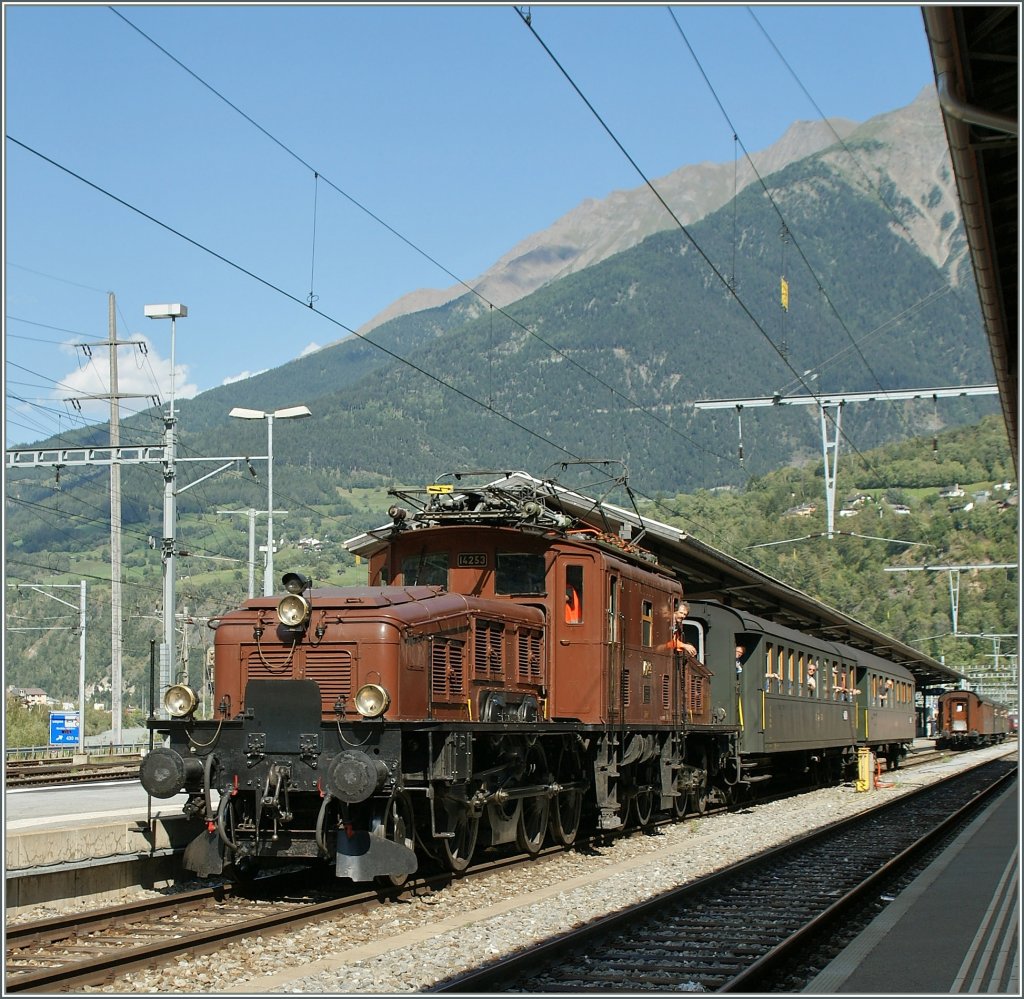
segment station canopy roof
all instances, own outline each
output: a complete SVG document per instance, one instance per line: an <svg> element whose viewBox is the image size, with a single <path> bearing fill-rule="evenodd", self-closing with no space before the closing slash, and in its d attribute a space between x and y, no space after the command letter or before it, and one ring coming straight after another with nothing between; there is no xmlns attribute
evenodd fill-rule
<svg viewBox="0 0 1024 999"><path fill-rule="evenodd" d="M689 600L714 600L806 633L868 651L905 666L914 676L918 687L955 685L966 676L914 648L824 604L805 593L689 535L681 529L641 516L635 511L590 498L547 480L539 480L519 470L487 483L488 490L518 490L529 487L535 500L601 531L628 538L656 556L659 565L677 575ZM385 546L393 528L390 523L380 529L363 534L344 542L351 552L367 557Z"/></svg>

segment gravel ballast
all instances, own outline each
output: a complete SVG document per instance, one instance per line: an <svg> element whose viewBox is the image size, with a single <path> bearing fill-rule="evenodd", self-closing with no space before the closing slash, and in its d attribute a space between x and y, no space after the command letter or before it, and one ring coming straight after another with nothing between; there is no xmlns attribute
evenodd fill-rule
<svg viewBox="0 0 1024 999"><path fill-rule="evenodd" d="M251 938L243 944L230 944L214 954L183 957L173 964L124 974L108 985L80 990L114 994L200 992L252 993L391 993L423 991L435 983L627 906L674 888L733 863L990 758L1016 754L1016 748L1004 745L882 775L883 787L862 794L849 785L820 790L734 812L683 821L651 835L634 834L587 854L571 851L545 861L454 883L444 890L325 921L279 935ZM53 913L53 905L33 915L35 919Z"/></svg>

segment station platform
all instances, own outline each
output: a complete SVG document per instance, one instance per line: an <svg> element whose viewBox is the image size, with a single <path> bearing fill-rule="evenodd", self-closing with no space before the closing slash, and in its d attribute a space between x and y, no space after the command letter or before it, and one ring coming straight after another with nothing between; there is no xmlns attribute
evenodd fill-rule
<svg viewBox="0 0 1024 999"><path fill-rule="evenodd" d="M155 808L140 803L138 784L132 783L122 789L106 785L83 785L72 788L35 789L5 793L4 861L6 906L8 911L57 899L76 898L101 900L138 885L157 886L172 882L176 868L175 857L194 833L181 814L179 802L159 802Z"/></svg>
<svg viewBox="0 0 1024 999"><path fill-rule="evenodd" d="M1021 996L1020 980L1019 781L1014 781L854 940L804 989L804 993L874 995L974 993Z"/></svg>

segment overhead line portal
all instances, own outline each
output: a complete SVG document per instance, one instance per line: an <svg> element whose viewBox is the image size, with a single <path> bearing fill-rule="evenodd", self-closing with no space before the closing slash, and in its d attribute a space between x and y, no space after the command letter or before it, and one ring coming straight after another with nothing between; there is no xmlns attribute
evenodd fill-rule
<svg viewBox="0 0 1024 999"><path fill-rule="evenodd" d="M835 487L842 409L845 404L864 402L892 402L912 400L989 395L998 395L998 385L987 385L940 387L930 388L837 393L814 395L789 396L778 393L765 397L707 400L693 402L694 409L735 409L740 423L740 462L743 458L742 431L742 410L746 408L797 405L817 406L819 410L826 496L827 538L831 540L835 534ZM834 436L830 439L828 425L830 419L834 427ZM834 409L834 414L828 413L829 409Z"/></svg>

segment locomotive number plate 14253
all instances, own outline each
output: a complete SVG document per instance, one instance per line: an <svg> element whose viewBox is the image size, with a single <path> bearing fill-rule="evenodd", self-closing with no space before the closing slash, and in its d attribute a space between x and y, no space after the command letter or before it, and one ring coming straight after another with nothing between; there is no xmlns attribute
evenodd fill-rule
<svg viewBox="0 0 1024 999"><path fill-rule="evenodd" d="M487 567L487 557L486 553L458 553L458 567Z"/></svg>

